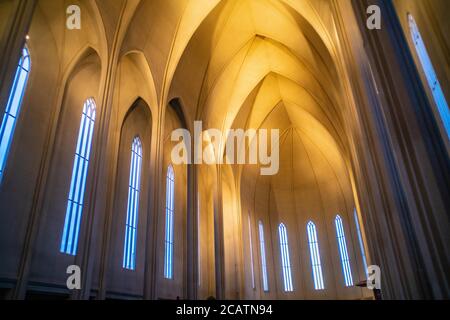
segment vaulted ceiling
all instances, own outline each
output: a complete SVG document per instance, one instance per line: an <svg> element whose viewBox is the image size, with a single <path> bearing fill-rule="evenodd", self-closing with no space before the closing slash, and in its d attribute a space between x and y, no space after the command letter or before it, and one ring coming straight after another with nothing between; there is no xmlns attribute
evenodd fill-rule
<svg viewBox="0 0 450 320"><path fill-rule="evenodd" d="M65 8L69 3L41 0L38 8L52 32L56 48L59 52L61 68L65 69L85 46L93 47L100 56L104 69L112 58L132 64L145 76L136 76L133 85L148 88L152 110L164 109L172 98L179 98L188 123L201 118L205 128L218 128L225 132L230 128L277 128L285 135L290 134L295 145L288 154L297 149L307 155L318 153L324 160L312 164L317 172L325 172L329 166L334 173L327 176L348 181L346 162L347 144L343 124L343 111L345 100L336 61L338 44L332 16L332 0L139 0L82 0L82 31L71 31L61 28L66 18ZM141 58L129 55L138 52ZM312 169L296 170L300 173Z"/></svg>

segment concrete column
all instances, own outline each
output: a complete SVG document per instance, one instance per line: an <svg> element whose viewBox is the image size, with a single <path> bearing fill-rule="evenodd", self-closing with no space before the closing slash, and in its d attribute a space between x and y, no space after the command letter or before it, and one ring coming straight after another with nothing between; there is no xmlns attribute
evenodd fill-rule
<svg viewBox="0 0 450 320"><path fill-rule="evenodd" d="M385 203L384 207L379 204L371 205L382 209L370 216L375 225L383 219L389 224L380 224L383 228L377 231L388 231L385 235L397 241L390 245L395 256L389 256L377 241L373 229L367 234L376 260L380 259L387 262L382 271L388 279L402 278L401 285L405 287L402 292L390 287L388 298L400 299L405 298L448 298L450 294L450 277L446 271L450 266L450 253L447 247L450 228L448 219L450 191L448 185L450 180L448 152L433 113L434 102L429 100L415 64L399 20L407 17L398 17L392 1L370 0L351 0L371 68L380 93L378 109L371 114L367 112L366 116L376 123L376 134L380 140L376 143L381 147L382 153L374 156L385 165L385 174L377 177ZM381 10L382 30L369 30L366 26L367 15L366 10L371 5L377 5ZM388 225L395 220L399 225ZM400 283L392 280L391 285ZM406 277L407 270L412 270Z"/></svg>
<svg viewBox="0 0 450 320"><path fill-rule="evenodd" d="M187 213L186 226L187 232L186 234L187 238L186 253L187 257L186 266L186 275L185 279L186 293L187 298L191 300L197 299L198 279L198 240L198 228L197 203L198 199L196 188L197 181L195 165L188 165L187 168L188 172L187 187Z"/></svg>
<svg viewBox="0 0 450 320"><path fill-rule="evenodd" d="M225 299L225 262L224 239L223 216L223 209L222 186L222 173L221 166L217 164L217 182L215 198L214 205L214 251L215 271L216 293L216 299L220 300Z"/></svg>
<svg viewBox="0 0 450 320"><path fill-rule="evenodd" d="M158 218L165 209L165 196L161 187L161 182L163 178L164 133L165 121L165 114L167 106L164 102L160 102L158 108L158 112L155 116L157 117L156 126L156 130L152 130L156 135L155 139L156 145L154 154L152 155L153 165L153 179L150 187L151 193L149 200L151 205L149 207L150 212L148 222L148 231L146 245L146 254L145 277L144 279L145 285L144 299L157 299L157 266L159 258L157 251L157 236Z"/></svg>
<svg viewBox="0 0 450 320"><path fill-rule="evenodd" d="M12 2L12 6L9 17L5 30L1 30L2 32L0 40L0 115L3 117L17 67L20 57L32 19L37 1L35 0L18 0ZM28 273L29 262L26 258L29 252L29 248L24 248L21 258L21 262L27 262L20 264L20 268L18 272L19 277L15 287L11 294L11 299L21 299L25 298L26 290L26 281L21 276Z"/></svg>

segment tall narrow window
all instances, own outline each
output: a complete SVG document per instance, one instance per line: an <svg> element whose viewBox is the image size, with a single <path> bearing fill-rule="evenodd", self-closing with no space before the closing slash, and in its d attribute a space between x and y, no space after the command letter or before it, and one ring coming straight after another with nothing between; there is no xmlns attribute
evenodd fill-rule
<svg viewBox="0 0 450 320"><path fill-rule="evenodd" d="M131 151L130 174L129 178L128 199L126 220L125 229L124 251L123 262L123 268L131 270L135 270L136 260L136 250L137 230L137 226L139 206L140 185L142 162L142 145L139 137L135 137L132 143Z"/></svg>
<svg viewBox="0 0 450 320"><path fill-rule="evenodd" d="M252 288L254 289L256 288L255 283L254 267L253 248L252 235L251 224L250 211L248 214L248 222L249 246L250 254L251 272Z"/></svg>
<svg viewBox="0 0 450 320"><path fill-rule="evenodd" d="M174 244L173 240L174 238L173 234L174 224L174 181L175 183L174 171L172 165L169 165L167 172L166 181L166 218L165 241L165 248L164 271L164 277L167 279L173 279L173 254Z"/></svg>
<svg viewBox="0 0 450 320"><path fill-rule="evenodd" d="M345 283L346 287L353 286L353 281L351 272L350 261L347 249L344 229L342 219L338 214L335 219L336 232L342 268Z"/></svg>
<svg viewBox="0 0 450 320"><path fill-rule="evenodd" d="M291 269L289 250L287 230L284 224L281 222L278 229L279 233L280 247L282 263L283 283L285 292L293 292L293 287Z"/></svg>
<svg viewBox="0 0 450 320"><path fill-rule="evenodd" d="M324 283L322 270L321 263L318 240L316 226L311 220L307 225L308 240L310 252L312 269L313 275L314 285L316 290L324 290Z"/></svg>
<svg viewBox="0 0 450 320"><path fill-rule="evenodd" d="M83 208L85 189L88 172L89 160L95 123L96 111L95 101L90 97L84 103L76 149L68 200L64 228L60 250L63 254L76 255L78 240Z"/></svg>
<svg viewBox="0 0 450 320"><path fill-rule="evenodd" d="M260 248L261 262L261 266L263 285L263 290L266 292L270 291L269 290L268 278L267 269L266 255L265 246L264 231L264 227L262 221L259 221L258 225L259 229L259 240Z"/></svg>
<svg viewBox="0 0 450 320"><path fill-rule="evenodd" d="M368 271L366 258L364 245L361 232L360 225L356 209L354 209L354 218L356 226L357 233L360 247L362 257L363 265L366 276L367 278L368 276Z"/></svg>
<svg viewBox="0 0 450 320"><path fill-rule="evenodd" d="M5 167L10 146L13 139L14 132L22 101L26 87L31 65L29 53L27 47L24 47L22 51L22 55L19 61L14 80L0 128L0 181L1 181Z"/></svg>
<svg viewBox="0 0 450 320"><path fill-rule="evenodd" d="M417 54L418 56L424 72L429 86L432 92L434 100L436 104L441 119L446 131L448 138L450 138L450 113L449 108L440 84L424 43L418 27L413 16L410 14L408 14L408 19L411 36L413 40Z"/></svg>

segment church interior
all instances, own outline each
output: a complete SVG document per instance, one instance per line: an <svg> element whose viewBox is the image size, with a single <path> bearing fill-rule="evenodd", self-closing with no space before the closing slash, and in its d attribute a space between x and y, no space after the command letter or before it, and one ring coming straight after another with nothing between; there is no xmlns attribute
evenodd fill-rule
<svg viewBox="0 0 450 320"><path fill-rule="evenodd" d="M450 98L450 3L445 0L1 0L0 9L0 299L11 300L207 300L357 300L450 299L450 114L447 102ZM230 130L278 130L279 169L275 175L261 175L262 164L211 164L173 163L173 131L181 128L194 135L194 123L201 121L204 130L217 128L223 136ZM70 270L79 271L78 288L69 288ZM375 289L369 287L369 277L374 274L379 283ZM222 160L226 153L222 145L213 156ZM251 140L242 147L249 151Z"/></svg>

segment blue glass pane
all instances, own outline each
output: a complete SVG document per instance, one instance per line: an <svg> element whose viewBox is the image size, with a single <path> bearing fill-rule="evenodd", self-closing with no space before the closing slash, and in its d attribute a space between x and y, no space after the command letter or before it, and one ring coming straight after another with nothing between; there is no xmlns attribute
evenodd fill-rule
<svg viewBox="0 0 450 320"><path fill-rule="evenodd" d="M324 290L324 283L319 249L317 233L316 228L314 223L310 221L307 225L308 240L310 252L311 262L313 275L314 285L316 290Z"/></svg>
<svg viewBox="0 0 450 320"><path fill-rule="evenodd" d="M65 254L76 255L82 215L86 183L88 173L89 161L89 153L90 155L94 128L94 118L91 118L92 110L95 110L95 101L91 98L84 103L77 143L71 181L65 220L61 244L60 251Z"/></svg>
<svg viewBox="0 0 450 320"><path fill-rule="evenodd" d="M21 66L24 71L29 72L30 70L30 63L31 63L28 51L29 50L25 47L23 50L23 59L21 61L22 65Z"/></svg>
<svg viewBox="0 0 450 320"><path fill-rule="evenodd" d="M18 82L14 85L18 86L15 88L19 90L15 90L14 95L11 95L10 106L10 112L9 112L13 117L17 117L21 102L22 101L23 91L22 91L25 87L26 81L27 83L28 74L25 70L21 70L16 79L14 79Z"/></svg>
<svg viewBox="0 0 450 320"><path fill-rule="evenodd" d="M123 262L123 268L131 270L134 270L136 266L136 250L137 236L138 216L139 204L140 184L142 161L142 145L140 140L137 136L133 141L132 146L131 155L128 198L127 213L125 227L124 253Z"/></svg>
<svg viewBox="0 0 450 320"><path fill-rule="evenodd" d="M255 282L254 267L253 248L252 234L251 223L250 212L248 215L248 228L249 234L248 232L249 238L249 242L250 260L251 274L252 288L255 289Z"/></svg>
<svg viewBox="0 0 450 320"><path fill-rule="evenodd" d="M428 84L432 92L434 100L438 110L440 117L445 129L447 134L447 138L450 139L450 111L442 89L438 79L434 68L430 58L427 51L426 47L414 18L411 14L408 14L408 18L411 34L415 47L418 56L423 70L425 74Z"/></svg>
<svg viewBox="0 0 450 320"><path fill-rule="evenodd" d="M14 135L14 131L25 91L30 69L30 62L28 49L26 47L22 50L22 54L16 72L11 90L2 120L0 131L0 181L1 181L6 164L9 150Z"/></svg>
<svg viewBox="0 0 450 320"><path fill-rule="evenodd" d="M12 116L9 115L5 115L2 125L2 129L4 136L12 136L12 131L13 133L15 120ZM6 160L7 151L9 142L8 139L2 139L0 146L0 158L2 162Z"/></svg>
<svg viewBox="0 0 450 320"><path fill-rule="evenodd" d="M368 277L368 273L366 257L365 252L364 245L361 232L360 225L357 214L356 209L354 211L354 218L356 226L358 238L359 243L362 257L364 272L365 270L366 277Z"/></svg>
<svg viewBox="0 0 450 320"><path fill-rule="evenodd" d="M279 225L280 252L281 252L282 265L283 283L285 292L293 292L293 284L292 279L289 249L287 231L285 226L283 223Z"/></svg>
<svg viewBox="0 0 450 320"><path fill-rule="evenodd" d="M174 173L173 168L170 164L167 171L166 182L166 216L165 239L165 247L164 270L164 277L167 279L173 279L173 256L174 244L173 240L174 212Z"/></svg>
<svg viewBox="0 0 450 320"><path fill-rule="evenodd" d="M265 249L264 228L262 223L263 222L259 221L259 233L260 247L261 261L261 265L263 284L263 289L265 292L269 291L268 279L267 270L266 254Z"/></svg>
<svg viewBox="0 0 450 320"><path fill-rule="evenodd" d="M344 229L342 220L340 216L338 215L335 220L336 231L339 250L341 260L341 264L344 277L346 287L353 286L353 282L350 264L350 261L347 249Z"/></svg>

